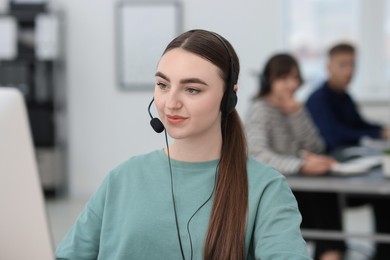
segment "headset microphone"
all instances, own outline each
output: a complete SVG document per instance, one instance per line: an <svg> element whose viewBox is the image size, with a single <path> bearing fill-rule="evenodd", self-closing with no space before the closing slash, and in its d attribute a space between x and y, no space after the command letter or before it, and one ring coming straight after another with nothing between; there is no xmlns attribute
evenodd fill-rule
<svg viewBox="0 0 390 260"><path fill-rule="evenodd" d="M151 118L151 119L150 123L153 129L158 133L160 133L165 130L165 128L163 124L158 118L154 118L151 113L150 110L151 106L154 101L154 98L153 98L148 107L148 111Z"/></svg>

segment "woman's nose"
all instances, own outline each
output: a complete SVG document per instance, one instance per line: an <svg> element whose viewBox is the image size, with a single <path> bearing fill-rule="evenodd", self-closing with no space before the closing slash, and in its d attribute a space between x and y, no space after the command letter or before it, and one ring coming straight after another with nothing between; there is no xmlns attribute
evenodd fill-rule
<svg viewBox="0 0 390 260"><path fill-rule="evenodd" d="M169 109L176 109L181 107L181 100L180 93L177 92L179 91L171 90L167 97L166 103L166 107Z"/></svg>
<svg viewBox="0 0 390 260"><path fill-rule="evenodd" d="M299 81L295 79L291 79L289 82L289 85L288 83L290 91L293 91L294 92L298 89L299 85Z"/></svg>

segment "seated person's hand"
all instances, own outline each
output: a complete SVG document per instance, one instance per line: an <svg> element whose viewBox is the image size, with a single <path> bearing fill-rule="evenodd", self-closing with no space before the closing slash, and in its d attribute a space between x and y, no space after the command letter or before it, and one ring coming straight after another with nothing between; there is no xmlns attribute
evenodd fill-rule
<svg viewBox="0 0 390 260"><path fill-rule="evenodd" d="M320 155L305 151L303 155L304 162L300 169L300 172L307 175L322 175L326 174L337 161L334 159L330 157L322 155Z"/></svg>
<svg viewBox="0 0 390 260"><path fill-rule="evenodd" d="M382 138L385 139L390 139L390 128L382 128Z"/></svg>
<svg viewBox="0 0 390 260"><path fill-rule="evenodd" d="M299 111L302 107L301 103L294 99L293 96L290 96L289 93L284 93L283 95L279 95L277 98L277 105L284 113L288 114L292 114Z"/></svg>

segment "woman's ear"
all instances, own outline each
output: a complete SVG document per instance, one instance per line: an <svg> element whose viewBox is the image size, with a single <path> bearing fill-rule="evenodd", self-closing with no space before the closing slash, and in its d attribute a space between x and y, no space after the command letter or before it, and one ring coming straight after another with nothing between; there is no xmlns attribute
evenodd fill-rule
<svg viewBox="0 0 390 260"><path fill-rule="evenodd" d="M233 88L233 90L236 94L238 90L238 87L236 83Z"/></svg>

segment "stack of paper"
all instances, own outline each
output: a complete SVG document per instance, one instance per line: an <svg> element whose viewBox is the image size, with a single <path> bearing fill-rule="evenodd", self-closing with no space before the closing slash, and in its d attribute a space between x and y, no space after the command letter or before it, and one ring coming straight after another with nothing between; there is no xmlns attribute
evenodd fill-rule
<svg viewBox="0 0 390 260"><path fill-rule="evenodd" d="M351 175L367 173L372 167L378 166L382 164L383 156L381 155L377 155L373 156L367 156L349 160L345 162L335 164L332 168L331 171L336 174L343 175Z"/></svg>

